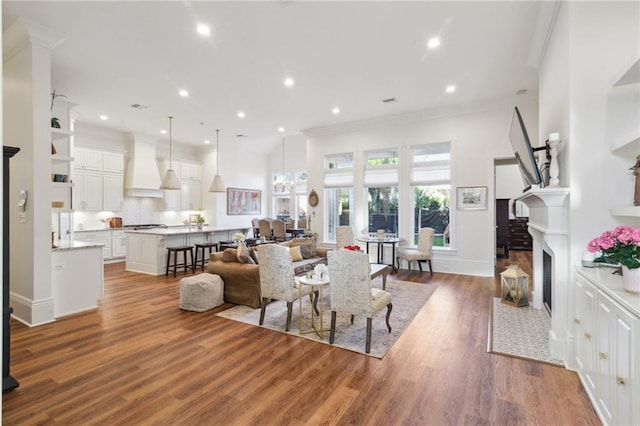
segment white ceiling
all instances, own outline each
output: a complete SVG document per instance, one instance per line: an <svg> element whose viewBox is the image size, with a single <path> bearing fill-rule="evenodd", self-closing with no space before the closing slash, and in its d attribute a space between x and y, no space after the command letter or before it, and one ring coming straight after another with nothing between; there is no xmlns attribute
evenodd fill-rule
<svg viewBox="0 0 640 426"><path fill-rule="evenodd" d="M215 143L215 129L220 128L220 139L262 151L268 150L282 139L277 127L284 127L288 136L309 128L448 105L475 103L515 94L519 89L537 90L537 71L527 63L540 7L540 2L298 2L294 1L260 2L149 1L135 2L3 2L3 26L5 30L19 15L59 33L66 40L53 50L52 88L78 104L79 121L168 138L158 132L168 128L168 115L173 115L173 141L202 145L205 138ZM195 32L196 23L209 23L213 33L204 39ZM428 38L440 36L442 45L434 51L426 48ZM295 79L295 86L287 89L282 82L287 75ZM177 93L182 87L190 91L190 98L181 98ZM457 92L445 94L446 85L456 84ZM149 107L143 111L129 107L135 102ZM331 109L338 105L342 113L333 116ZM382 103L385 98L397 98L396 103ZM239 110L246 112L244 120L235 116ZM110 117L106 123L98 118L101 113ZM243 133L247 138L234 137Z"/></svg>

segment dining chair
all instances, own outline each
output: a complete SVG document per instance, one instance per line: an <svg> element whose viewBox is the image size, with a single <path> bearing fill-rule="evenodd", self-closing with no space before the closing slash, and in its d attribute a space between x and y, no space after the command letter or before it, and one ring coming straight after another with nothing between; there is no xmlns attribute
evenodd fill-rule
<svg viewBox="0 0 640 426"><path fill-rule="evenodd" d="M431 264L433 240L435 231L431 228L426 227L419 230L418 243L417 248L401 247L398 250L396 258L398 266L400 269L402 259L407 260L409 272L411 269L411 262L416 261L418 264L420 271L422 272L421 262L428 262L431 277L433 275L432 264Z"/></svg>
<svg viewBox="0 0 640 426"><path fill-rule="evenodd" d="M297 224L297 228L300 229L306 229L307 227L307 220L306 218L304 219L298 219Z"/></svg>
<svg viewBox="0 0 640 426"><path fill-rule="evenodd" d="M351 324L353 324L355 315L367 317L367 323L365 352L369 354L371 347L372 317L387 306L386 321L387 329L391 333L390 318L392 307L392 297L390 293L384 290L373 288L371 284L371 271L368 254L359 252L339 249L327 252L330 285L331 322L330 341L333 345L335 336L337 317L337 312L351 314Z"/></svg>
<svg viewBox="0 0 640 426"><path fill-rule="evenodd" d="M265 239L272 239L271 221L266 219L260 219L259 222L259 233L261 237L265 237Z"/></svg>
<svg viewBox="0 0 640 426"><path fill-rule="evenodd" d="M354 235L353 230L350 226L337 226L336 229L336 245L338 249L344 248L346 246L351 246L355 245L355 239Z"/></svg>
<svg viewBox="0 0 640 426"><path fill-rule="evenodd" d="M276 241L285 241L286 239L286 229L285 222L281 220L272 220L273 236Z"/></svg>
<svg viewBox="0 0 640 426"><path fill-rule="evenodd" d="M259 221L261 220L258 218L253 218L252 221L252 225L253 233L255 238L259 238L260 236Z"/></svg>
<svg viewBox="0 0 640 426"><path fill-rule="evenodd" d="M289 331L291 322L293 302L308 294L317 311L316 301L313 300L312 291L312 287L303 285L295 282L293 266L290 253L287 247L276 244L268 244L258 246L258 254L260 261L258 267L259 271L261 295L261 310L259 324L263 326L267 303L271 300L279 300L286 301L287 305L287 313L285 331Z"/></svg>

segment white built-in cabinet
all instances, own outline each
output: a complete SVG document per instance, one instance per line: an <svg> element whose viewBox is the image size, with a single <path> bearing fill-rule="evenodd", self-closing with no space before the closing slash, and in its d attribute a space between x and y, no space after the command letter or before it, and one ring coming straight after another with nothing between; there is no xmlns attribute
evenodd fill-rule
<svg viewBox="0 0 640 426"><path fill-rule="evenodd" d="M634 295L623 291L621 277L611 274L612 270L608 268L586 268L578 267L574 284L575 310L574 316L575 336L575 359L579 376L591 400L603 423L610 425L625 425L640 424L640 407L637 403L640 399L640 295Z"/></svg>
<svg viewBox="0 0 640 426"><path fill-rule="evenodd" d="M102 258L106 261L118 261L123 260L126 255L126 237L123 230L112 230L107 229L103 230L81 231L74 231L75 241L99 244L103 244L102 251Z"/></svg>
<svg viewBox="0 0 640 426"><path fill-rule="evenodd" d="M173 167L177 174L180 180L181 190L165 190L165 210L172 211L183 210L181 211L192 210L199 210L202 206L201 165L197 164L180 162L173 162Z"/></svg>
<svg viewBox="0 0 640 426"><path fill-rule="evenodd" d="M124 157L123 153L105 152L91 149L77 148L74 153L76 158L74 176L75 189L74 194L74 209L82 211L101 211L105 210L116 211L122 209L124 193Z"/></svg>
<svg viewBox="0 0 640 426"><path fill-rule="evenodd" d="M640 52L636 57L632 59L614 79L608 95L606 120L607 126L607 139L610 143L612 153L629 159L630 166L634 164L638 155L640 155ZM611 209L611 214L615 216L631 217L640 218L640 206L633 206L630 201L627 205L616 206ZM632 191L629 197L632 201Z"/></svg>

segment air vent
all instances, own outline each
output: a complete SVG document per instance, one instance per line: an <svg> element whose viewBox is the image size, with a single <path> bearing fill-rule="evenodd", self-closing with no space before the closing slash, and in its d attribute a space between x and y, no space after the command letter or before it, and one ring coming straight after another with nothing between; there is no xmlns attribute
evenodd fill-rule
<svg viewBox="0 0 640 426"><path fill-rule="evenodd" d="M235 136L238 138L247 138L248 136L244 134L236 134Z"/></svg>
<svg viewBox="0 0 640 426"><path fill-rule="evenodd" d="M527 93L527 89L522 89L520 90L519 90L515 93L518 95L523 95Z"/></svg>
<svg viewBox="0 0 640 426"><path fill-rule="evenodd" d="M148 107L144 105L138 104L137 103L135 104L130 105L131 108L137 109L141 110L149 108Z"/></svg>
<svg viewBox="0 0 640 426"><path fill-rule="evenodd" d="M393 103L397 102L396 98L386 98L388 99L383 99L382 102L385 103Z"/></svg>

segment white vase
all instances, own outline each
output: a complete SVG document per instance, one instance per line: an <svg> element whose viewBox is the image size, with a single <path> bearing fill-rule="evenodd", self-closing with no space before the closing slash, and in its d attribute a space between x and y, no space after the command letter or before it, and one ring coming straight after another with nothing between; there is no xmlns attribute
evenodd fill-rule
<svg viewBox="0 0 640 426"><path fill-rule="evenodd" d="M636 294L640 294L640 268L630 269L622 264L623 278L623 284L624 290Z"/></svg>

